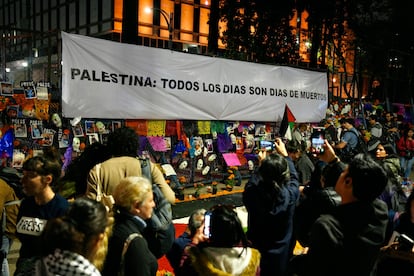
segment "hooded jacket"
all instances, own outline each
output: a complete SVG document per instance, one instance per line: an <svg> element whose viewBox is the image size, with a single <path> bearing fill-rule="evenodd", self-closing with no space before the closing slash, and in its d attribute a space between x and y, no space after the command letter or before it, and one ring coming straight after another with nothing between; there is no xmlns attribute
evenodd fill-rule
<svg viewBox="0 0 414 276"><path fill-rule="evenodd" d="M221 276L252 276L259 275L260 255L259 251L253 248L233 247L228 248L216 247L205 247L191 246L188 250L188 254L190 259L190 263L187 262L182 266L177 275L182 275L189 276L193 275L206 276L214 275Z"/></svg>

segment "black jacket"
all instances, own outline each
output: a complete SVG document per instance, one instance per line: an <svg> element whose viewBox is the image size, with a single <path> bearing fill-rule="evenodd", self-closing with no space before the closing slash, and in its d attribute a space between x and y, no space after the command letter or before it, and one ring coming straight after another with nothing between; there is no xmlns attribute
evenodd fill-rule
<svg viewBox="0 0 414 276"><path fill-rule="evenodd" d="M121 269L121 256L124 243L130 234L134 233L138 233L142 235L145 225L128 213L122 211L120 214L116 214L115 219L115 223L112 234L109 240L108 251L102 274L104 276L111 276L118 275L118 273ZM130 244L124 258L125 267L124 268L125 276L130 275L151 276L156 275L158 267L157 259L155 257L148 248L148 244L146 240L143 236L141 236L134 239Z"/></svg>
<svg viewBox="0 0 414 276"><path fill-rule="evenodd" d="M252 246L258 249L262 255L262 260L261 269L264 269L263 260L269 259L268 263L273 269L277 269L278 273L275 272L274 275L281 275L287 270L287 260L289 256L291 239L293 230L293 216L299 195L299 183L296 170L291 159L287 157L290 173L290 180L283 186L279 193L275 193L266 189L262 182L262 178L257 174L253 175L246 185L243 195L243 200L248 212L248 226L247 237L252 242Z"/></svg>
<svg viewBox="0 0 414 276"><path fill-rule="evenodd" d="M310 240L310 246L308 254L308 267L307 272L311 275L346 275L367 276L371 274L380 249L384 241L388 219L387 208L386 204L380 200L377 199L372 202L367 202L359 201L338 206L331 215L323 215L313 224Z"/></svg>
<svg viewBox="0 0 414 276"><path fill-rule="evenodd" d="M334 208L340 205L341 201L341 197L335 191L334 187L329 187L325 188L312 189L307 193L305 198L299 204L296 209L294 219L294 226L296 238L301 244L303 246L308 246L312 226L319 216L323 214L328 214L332 212Z"/></svg>

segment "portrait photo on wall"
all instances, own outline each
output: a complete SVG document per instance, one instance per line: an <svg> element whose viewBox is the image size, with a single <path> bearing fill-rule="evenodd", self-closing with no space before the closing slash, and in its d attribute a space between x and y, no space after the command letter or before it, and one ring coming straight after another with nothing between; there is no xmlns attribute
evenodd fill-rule
<svg viewBox="0 0 414 276"><path fill-rule="evenodd" d="M54 136L56 132L55 130L51 129L44 129L44 131L42 135L43 137L43 141L42 145L45 146L52 146L53 144Z"/></svg>
<svg viewBox="0 0 414 276"><path fill-rule="evenodd" d="M83 129L81 124L80 123L72 127L73 133L75 137L83 137L84 135Z"/></svg>
<svg viewBox="0 0 414 276"><path fill-rule="evenodd" d="M70 142L70 138L69 131L67 130L62 131L62 129L59 129L58 135L59 147L60 148L67 148L69 146Z"/></svg>
<svg viewBox="0 0 414 276"><path fill-rule="evenodd" d="M31 135L32 139L42 139L42 125L41 125L37 123L33 123L33 121L30 125L31 131Z"/></svg>
<svg viewBox="0 0 414 276"><path fill-rule="evenodd" d="M36 91L36 95L38 100L48 100L48 88L46 87L37 87Z"/></svg>
<svg viewBox="0 0 414 276"><path fill-rule="evenodd" d="M97 130L95 125L95 121L85 121L85 131L87 135L97 133Z"/></svg>
<svg viewBox="0 0 414 276"><path fill-rule="evenodd" d="M9 105L9 107L8 105L6 109L7 111L7 117L10 118L17 118L17 117L19 110L19 105Z"/></svg>
<svg viewBox="0 0 414 276"><path fill-rule="evenodd" d="M209 153L212 153L214 151L213 144L213 139L209 138L208 138L206 139L205 140L205 145L207 149L208 154Z"/></svg>
<svg viewBox="0 0 414 276"><path fill-rule="evenodd" d="M13 150L12 165L12 167L17 168L22 168L25 159L25 155L22 151L18 150L14 149L16 150Z"/></svg>
<svg viewBox="0 0 414 276"><path fill-rule="evenodd" d="M0 85L0 87L1 95L6 96L12 96L13 94L13 90L12 83L5 82L1 82Z"/></svg>
<svg viewBox="0 0 414 276"><path fill-rule="evenodd" d="M24 94L26 99L32 99L36 98L36 89L33 87L29 88L24 90Z"/></svg>
<svg viewBox="0 0 414 276"><path fill-rule="evenodd" d="M27 128L25 123L15 123L14 126L15 133L15 137L17 137L22 138L27 137Z"/></svg>

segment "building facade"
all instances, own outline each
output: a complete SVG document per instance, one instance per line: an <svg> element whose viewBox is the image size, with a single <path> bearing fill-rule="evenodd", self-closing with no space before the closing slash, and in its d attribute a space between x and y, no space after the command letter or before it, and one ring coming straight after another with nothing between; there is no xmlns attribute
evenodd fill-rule
<svg viewBox="0 0 414 276"><path fill-rule="evenodd" d="M139 0L135 1L115 0L0 0L1 66L0 80L12 82L16 85L21 81L32 80L36 82L43 81L49 81L54 85L58 85L60 76L60 62L59 51L60 31L123 42L122 30L126 23L136 27L136 37L135 44L161 48L173 47L175 50L201 54L206 53L208 40L210 1L184 0L179 1L167 0ZM130 12L130 6L132 2L137 12ZM135 22L131 23L131 17Z"/></svg>

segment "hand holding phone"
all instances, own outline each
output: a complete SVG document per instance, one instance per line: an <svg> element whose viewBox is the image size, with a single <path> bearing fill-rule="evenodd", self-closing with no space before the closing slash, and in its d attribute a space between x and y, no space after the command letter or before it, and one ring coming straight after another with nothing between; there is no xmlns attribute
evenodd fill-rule
<svg viewBox="0 0 414 276"><path fill-rule="evenodd" d="M272 141L261 140L260 142L260 146L262 150L263 149L267 151L273 151L274 149L274 142Z"/></svg>
<svg viewBox="0 0 414 276"><path fill-rule="evenodd" d="M321 127L316 127L312 129L311 140L311 150L312 154L316 155L316 156L324 153L325 133L325 128Z"/></svg>

